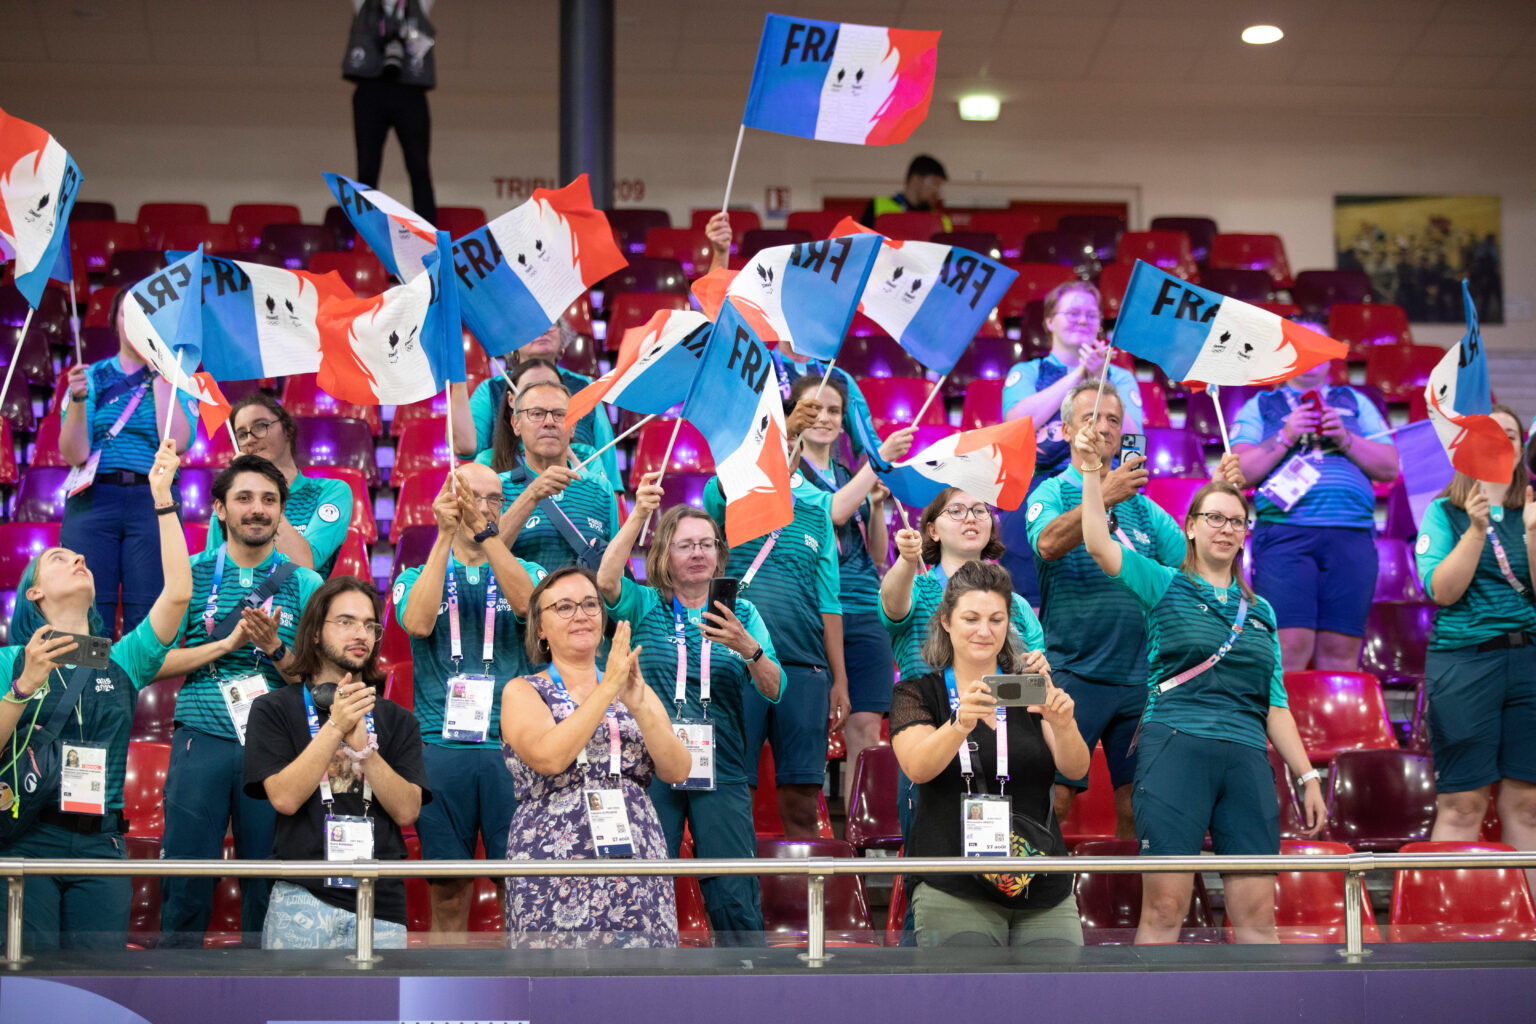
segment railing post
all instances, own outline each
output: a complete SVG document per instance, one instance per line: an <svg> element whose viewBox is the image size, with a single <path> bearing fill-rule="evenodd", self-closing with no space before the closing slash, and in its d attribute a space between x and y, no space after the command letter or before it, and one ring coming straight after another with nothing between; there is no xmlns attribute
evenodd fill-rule
<svg viewBox="0 0 1536 1024"><path fill-rule="evenodd" d="M359 877L358 882L356 909L356 954L350 958L361 969L369 969L382 959L374 954L374 931L375 879L371 877Z"/></svg>
<svg viewBox="0 0 1536 1024"><path fill-rule="evenodd" d="M823 966L829 958L825 948L825 875L816 873L814 867L807 880L808 942L807 952L799 956L811 967Z"/></svg>
<svg viewBox="0 0 1536 1024"><path fill-rule="evenodd" d="M7 903L6 912L7 928L6 951L6 968L13 970L19 969L29 958L22 955L24 876L20 874L7 876Z"/></svg>
<svg viewBox="0 0 1536 1024"><path fill-rule="evenodd" d="M1345 932L1346 944L1344 950L1339 951L1340 955L1352 960L1369 956L1371 951L1363 948L1363 923L1362 916L1367 906L1364 891L1364 872L1351 867L1345 870Z"/></svg>

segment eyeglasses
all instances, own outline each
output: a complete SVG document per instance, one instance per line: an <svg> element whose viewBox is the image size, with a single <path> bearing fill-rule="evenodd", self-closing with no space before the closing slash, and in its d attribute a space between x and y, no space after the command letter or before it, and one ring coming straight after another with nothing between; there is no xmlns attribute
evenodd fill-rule
<svg viewBox="0 0 1536 1024"><path fill-rule="evenodd" d="M243 443L249 440L263 438L277 421L273 420L259 420L251 424L249 428L241 428L234 431L237 442Z"/></svg>
<svg viewBox="0 0 1536 1024"><path fill-rule="evenodd" d="M1219 513L1211 512L1197 513L1214 530L1218 531L1229 524L1235 532L1242 533L1248 530L1248 520L1243 517L1229 517Z"/></svg>
<svg viewBox="0 0 1536 1024"><path fill-rule="evenodd" d="M349 615L345 615L323 620L327 623L335 625L346 634L356 633L360 629L368 634L374 642L379 641L384 633L384 627L376 621L367 621Z"/></svg>
<svg viewBox="0 0 1536 1024"><path fill-rule="evenodd" d="M1068 320L1075 320L1087 322L1098 322L1103 318L1099 312L1091 310L1084 311L1076 310L1059 310L1056 315Z"/></svg>
<svg viewBox="0 0 1536 1024"><path fill-rule="evenodd" d="M518 411L532 423L540 423L552 420L558 420L563 421L567 413L567 409L563 408L552 409L546 408L526 408Z"/></svg>
<svg viewBox="0 0 1536 1024"><path fill-rule="evenodd" d="M958 522L963 521L969 516L980 520L986 518L989 513L988 505L981 503L968 506L957 504L947 506L942 510L943 514L952 520Z"/></svg>
<svg viewBox="0 0 1536 1024"><path fill-rule="evenodd" d="M572 619L578 610L585 616L591 618L597 617L601 611L601 605L597 598L588 598L578 602L567 599L554 602L543 606L542 611L548 611L552 612L561 619Z"/></svg>
<svg viewBox="0 0 1536 1024"><path fill-rule="evenodd" d="M498 509L501 504L504 496L500 493L482 494L471 492L471 499L476 505L487 506Z"/></svg>
<svg viewBox="0 0 1536 1024"><path fill-rule="evenodd" d="M675 552L682 555L690 555L697 552L708 555L716 553L718 545L716 541L712 539L705 540L676 542L671 545L671 549Z"/></svg>

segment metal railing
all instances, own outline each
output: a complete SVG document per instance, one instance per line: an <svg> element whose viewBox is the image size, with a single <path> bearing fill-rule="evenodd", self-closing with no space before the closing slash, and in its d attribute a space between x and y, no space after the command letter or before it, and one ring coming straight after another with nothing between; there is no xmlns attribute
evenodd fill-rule
<svg viewBox="0 0 1536 1024"><path fill-rule="evenodd" d="M983 863L961 858L821 858L501 861L495 860L354 862L202 860L0 859L0 875L7 883L5 967L14 970L26 962L22 949L23 892L26 876L164 876L266 878L352 877L358 881L356 948L351 960L362 970L378 964L373 935L375 883L380 879L409 878L778 875L806 875L808 897L807 952L800 956L811 968L827 963L824 906L825 879L838 875L955 874L996 873L1218 873L1343 872L1345 876L1345 947L1338 953L1354 962L1370 954L1363 946L1364 876L1366 872L1418 869L1536 869L1536 852L1469 851L1433 853L1145 857L1130 856L989 858Z"/></svg>

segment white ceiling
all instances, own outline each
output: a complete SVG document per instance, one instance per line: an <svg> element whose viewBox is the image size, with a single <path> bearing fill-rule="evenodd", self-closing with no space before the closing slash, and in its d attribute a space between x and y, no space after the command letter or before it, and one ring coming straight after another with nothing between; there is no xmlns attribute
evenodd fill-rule
<svg viewBox="0 0 1536 1024"><path fill-rule="evenodd" d="M667 96L690 116L714 104L739 111L765 11L770 8L835 20L942 30L937 98L948 101L980 85L1011 103L1075 92L1187 101L1202 107L1258 103L1293 110L1360 105L1376 112L1410 114L1425 108L1497 116L1536 109L1536 2L1529 0L861 0L617 0L617 85L623 117L641 106L665 121ZM0 36L7 44L0 85L62 78L127 87L183 88L299 87L336 82L351 11L349 0L8 0L0 5ZM547 99L557 89L559 0L441 0L436 9L440 95ZM1241 27L1259 21L1281 25L1287 38L1271 47L1249 47L1237 39Z"/></svg>

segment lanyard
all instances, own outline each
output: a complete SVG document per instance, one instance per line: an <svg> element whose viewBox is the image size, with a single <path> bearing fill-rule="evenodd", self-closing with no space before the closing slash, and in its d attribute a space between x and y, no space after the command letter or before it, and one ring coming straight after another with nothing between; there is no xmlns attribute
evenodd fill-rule
<svg viewBox="0 0 1536 1024"><path fill-rule="evenodd" d="M772 531L755 557L740 582L740 590L748 587L772 550L783 529L782 527Z"/></svg>
<svg viewBox="0 0 1536 1024"><path fill-rule="evenodd" d="M312 739L318 735L320 725L315 705L308 685L302 684L308 727ZM330 781L329 764L319 786L322 802L326 805L328 813L334 802ZM368 815L372 799L371 783L363 775L363 787L364 817ZM373 712L369 711L365 718L365 727L370 740L376 740ZM363 774L359 765L359 775Z"/></svg>
<svg viewBox="0 0 1536 1024"><path fill-rule="evenodd" d="M451 658L456 672L463 657L457 581L457 574L450 560L446 581L449 613ZM482 643L482 658L488 670L492 664L494 655L494 635L498 590L497 580L488 563L484 567L487 574L485 619Z"/></svg>
<svg viewBox="0 0 1536 1024"><path fill-rule="evenodd" d="M840 488L837 476L837 467L835 463L830 466L825 471L819 468L807 458L802 458L802 461L822 483L826 489L835 495ZM853 511L852 518L861 535L867 537L866 527L862 512L863 502ZM843 556L841 545L841 537L834 532L834 536L838 546L839 557Z"/></svg>
<svg viewBox="0 0 1536 1024"><path fill-rule="evenodd" d="M688 660L686 630L687 618L685 610L674 594L672 601L675 620L675 643L677 650L677 668L674 699L677 717L681 718L682 710L686 700ZM700 688L700 697L703 716L707 718L710 695L710 660L712 643L707 636L703 636L701 623Z"/></svg>
<svg viewBox="0 0 1536 1024"><path fill-rule="evenodd" d="M610 704L605 711L609 740L609 759L608 774L612 777L619 777L621 770L621 758L622 748L620 730L614 705ZM548 673L553 682L558 686L564 699L574 710L576 703L565 686L558 670L551 664L548 669ZM585 765L589 763L586 753L585 745L578 751L577 764ZM599 670L598 681L602 681L602 674Z"/></svg>
<svg viewBox="0 0 1536 1024"><path fill-rule="evenodd" d="M144 398L150 386L150 382L146 380L136 391L113 425L107 430L106 441L114 440L124 428ZM102 446L105 447L105 440Z"/></svg>
<svg viewBox="0 0 1536 1024"><path fill-rule="evenodd" d="M1493 548L1501 573L1517 594L1524 596L1527 592L1527 588L1515 575L1505 549L1495 529L1494 524L1491 519L1486 533Z"/></svg>
<svg viewBox="0 0 1536 1024"><path fill-rule="evenodd" d="M1009 779L1009 753L1007 727L1007 709L1000 706L995 709L995 729L997 777L999 781L999 793L1001 794ZM967 792L971 792L971 782L974 774L969 751L969 735L958 750L961 774L966 784ZM953 667L946 669L944 675L950 709L953 716L958 710L960 701Z"/></svg>
<svg viewBox="0 0 1536 1024"><path fill-rule="evenodd" d="M1158 693L1165 692L1198 676L1216 665L1227 653L1242 633L1249 606L1248 600L1245 596L1240 601L1236 620L1226 640L1213 655L1197 665L1165 681L1158 686Z"/></svg>
<svg viewBox="0 0 1536 1024"><path fill-rule="evenodd" d="M217 551L213 576L203 615L206 637L211 639L215 630L218 607L218 595L224 570L227 551L227 543L220 545ZM277 570L277 563L275 559L268 576Z"/></svg>

